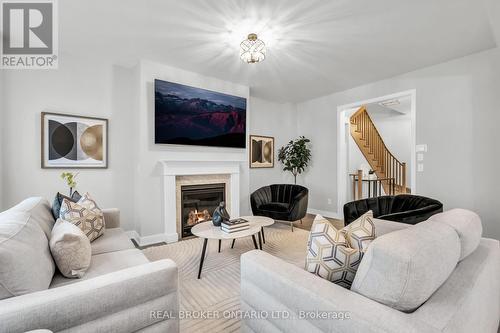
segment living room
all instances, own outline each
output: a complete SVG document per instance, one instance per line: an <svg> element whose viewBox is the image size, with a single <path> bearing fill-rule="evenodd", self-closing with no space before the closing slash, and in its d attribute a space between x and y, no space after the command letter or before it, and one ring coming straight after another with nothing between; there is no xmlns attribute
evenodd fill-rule
<svg viewBox="0 0 500 333"><path fill-rule="evenodd" d="M411 332L498 332L500 314L499 180L493 169L500 164L497 133L500 78L500 5L497 0L391 1L198 1L38 1L1 0L2 42L0 84L0 332L234 332ZM404 150L395 147L404 140Z"/></svg>

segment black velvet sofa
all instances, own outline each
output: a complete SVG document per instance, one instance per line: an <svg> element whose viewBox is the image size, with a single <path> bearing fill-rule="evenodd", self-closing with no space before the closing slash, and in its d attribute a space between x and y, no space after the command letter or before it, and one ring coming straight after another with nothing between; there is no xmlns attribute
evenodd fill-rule
<svg viewBox="0 0 500 333"><path fill-rule="evenodd" d="M308 203L308 189L300 185L284 184L274 184L260 188L251 194L251 207L254 216L265 216L277 220L286 221L290 222L293 232L293 222L300 220L306 215Z"/></svg>
<svg viewBox="0 0 500 333"><path fill-rule="evenodd" d="M349 224L371 209L375 218L393 221L410 224L415 224L426 220L431 216L443 211L443 204L437 200L421 196L404 194L393 196L383 196L359 200L345 204L343 209L345 226Z"/></svg>

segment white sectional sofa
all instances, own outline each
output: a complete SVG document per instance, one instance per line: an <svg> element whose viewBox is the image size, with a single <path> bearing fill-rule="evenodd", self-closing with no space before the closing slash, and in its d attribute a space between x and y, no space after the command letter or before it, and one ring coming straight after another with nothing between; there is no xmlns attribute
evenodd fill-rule
<svg viewBox="0 0 500 333"><path fill-rule="evenodd" d="M51 228L55 222L52 216L49 203L43 198L29 198L11 209L0 214L0 257L3 261L0 266L0 332L22 332L38 329L47 329L53 332L179 332L179 321L174 318L178 312L178 270L176 264L170 260L151 262L136 248L120 227L119 211L115 209L104 210L106 229L104 234L92 243L92 253L91 266L82 279L69 279L62 276L50 261L49 239ZM13 289L19 287L18 280L36 290L17 296L9 294L9 286L2 279L8 280ZM17 253L27 242L31 243L29 249L38 249L27 253ZM41 276L54 274L44 286Z"/></svg>
<svg viewBox="0 0 500 333"><path fill-rule="evenodd" d="M377 237L370 245L358 270L351 291L339 286L262 251L255 250L244 254L241 261L241 298L242 310L252 313L243 319L243 332L391 332L398 333L405 332L494 333L498 330L500 311L500 249L498 240L481 238L481 225L476 214L462 210L455 210L436 215L429 220L413 226L381 220L375 221Z"/></svg>

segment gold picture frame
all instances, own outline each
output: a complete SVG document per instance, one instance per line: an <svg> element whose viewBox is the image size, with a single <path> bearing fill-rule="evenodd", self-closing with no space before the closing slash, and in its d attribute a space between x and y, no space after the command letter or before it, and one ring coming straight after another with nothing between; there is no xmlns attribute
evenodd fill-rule
<svg viewBox="0 0 500 333"><path fill-rule="evenodd" d="M274 168L274 137L255 135L250 135L249 154L249 164L250 168Z"/></svg>

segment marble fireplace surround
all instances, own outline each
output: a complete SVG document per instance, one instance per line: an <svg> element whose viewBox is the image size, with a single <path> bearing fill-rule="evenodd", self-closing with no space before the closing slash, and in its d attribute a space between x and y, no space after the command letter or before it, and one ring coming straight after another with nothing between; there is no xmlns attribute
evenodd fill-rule
<svg viewBox="0 0 500 333"><path fill-rule="evenodd" d="M177 242L180 238L180 187L184 185L201 184L226 183L226 200L228 203L228 210L231 216L240 216L239 204L240 200L239 196L240 190L240 162L236 161L160 161L163 167L163 216L164 228L167 242Z"/></svg>
<svg viewBox="0 0 500 333"><path fill-rule="evenodd" d="M181 239L182 238L182 234L181 230L182 226L181 210L181 206L182 186L191 185L225 184L225 200L226 208L230 213L231 209L231 205L230 186L231 183L229 174L219 174L209 175L205 174L203 175L198 175L176 176L176 219L177 233Z"/></svg>

